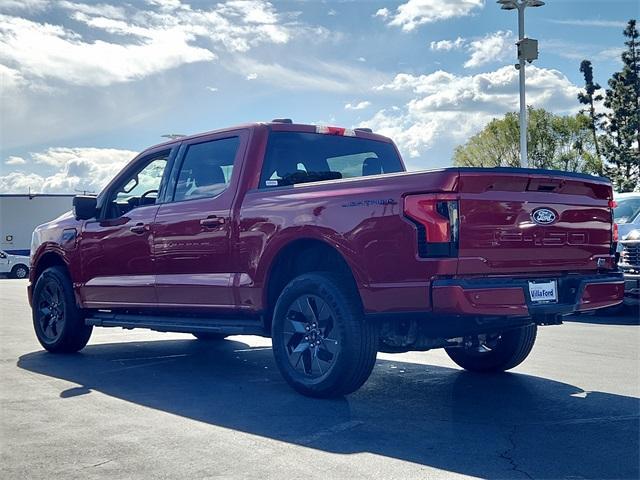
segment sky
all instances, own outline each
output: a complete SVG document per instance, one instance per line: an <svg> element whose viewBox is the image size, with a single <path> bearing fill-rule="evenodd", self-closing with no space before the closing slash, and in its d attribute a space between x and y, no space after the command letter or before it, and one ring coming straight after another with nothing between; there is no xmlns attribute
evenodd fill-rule
<svg viewBox="0 0 640 480"><path fill-rule="evenodd" d="M517 14L501 10L494 0L450 0L358 1L325 0L247 1L143 0L84 2L68 0L0 0L0 193L52 193L97 192L136 153L163 140L163 134L193 134L242 123L286 117L301 123L373 128L375 132L390 136L398 145L410 170L451 166L453 150L494 118L518 109L518 75L516 69ZM526 35L540 41L540 58L527 68L527 104L559 114L574 114L580 107L575 97L584 81L578 69L583 58L592 60L596 80L604 86L611 74L621 68L622 32L627 21L640 13L638 0L547 0L547 6L526 9Z"/></svg>

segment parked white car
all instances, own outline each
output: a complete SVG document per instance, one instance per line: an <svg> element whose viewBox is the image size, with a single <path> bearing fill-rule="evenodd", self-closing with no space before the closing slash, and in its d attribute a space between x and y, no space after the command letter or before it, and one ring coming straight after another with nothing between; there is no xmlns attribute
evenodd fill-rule
<svg viewBox="0 0 640 480"><path fill-rule="evenodd" d="M30 259L29 256L16 255L12 255L0 250L0 274L8 274L15 278L27 278L29 271L29 263Z"/></svg>

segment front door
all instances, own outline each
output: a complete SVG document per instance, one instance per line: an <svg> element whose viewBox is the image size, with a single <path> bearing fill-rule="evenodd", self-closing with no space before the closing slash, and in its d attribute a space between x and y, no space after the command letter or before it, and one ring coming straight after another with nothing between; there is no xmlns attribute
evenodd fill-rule
<svg viewBox="0 0 640 480"><path fill-rule="evenodd" d="M97 219L86 222L80 238L81 246L83 283L80 288L83 304L90 308L145 307L155 305L157 301L155 293L152 251L152 225L159 207L156 203L157 195L170 153L170 151L163 151L139 160L108 193Z"/></svg>
<svg viewBox="0 0 640 480"><path fill-rule="evenodd" d="M2 251L0 251L0 273L6 273L10 271L11 270L10 266L9 255Z"/></svg>
<svg viewBox="0 0 640 480"><path fill-rule="evenodd" d="M173 195L167 195L167 202L160 206L155 220L153 234L156 275L156 289L160 307L168 308L219 309L225 310L234 308L232 285L235 268L233 251L230 246L231 224L231 213L239 172L237 168L246 146L247 135L244 130L192 140L183 146L183 154L175 163L173 177Z"/></svg>

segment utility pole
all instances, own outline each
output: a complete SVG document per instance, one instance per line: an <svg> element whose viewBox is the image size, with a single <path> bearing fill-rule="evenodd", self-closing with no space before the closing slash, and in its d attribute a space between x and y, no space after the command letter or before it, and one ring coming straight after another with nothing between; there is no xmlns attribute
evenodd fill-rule
<svg viewBox="0 0 640 480"><path fill-rule="evenodd" d="M527 117L526 94L526 81L525 68L526 62L530 63L534 60L538 58L538 44L537 40L525 38L524 12L527 7L539 7L545 4L542 0L496 0L503 10L518 10L518 43L517 41L519 63L514 66L519 70L519 79L520 113L519 117L520 127L520 167L529 167L527 147L527 130L528 126Z"/></svg>
<svg viewBox="0 0 640 480"><path fill-rule="evenodd" d="M528 128L526 98L526 87L525 60L519 54L519 62L518 66L519 74L520 113L519 122L520 120L520 167L529 167L528 156L527 138ZM518 46L525 37L524 22L524 4L520 4L518 7Z"/></svg>

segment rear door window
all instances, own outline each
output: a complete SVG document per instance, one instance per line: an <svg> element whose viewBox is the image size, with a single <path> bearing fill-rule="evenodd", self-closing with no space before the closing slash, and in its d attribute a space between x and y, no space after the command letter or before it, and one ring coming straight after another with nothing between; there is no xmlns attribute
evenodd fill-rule
<svg viewBox="0 0 640 480"><path fill-rule="evenodd" d="M190 145L186 152L179 172L173 201L179 201L210 197L214 197L222 193L228 186L231 180L234 164L240 141L237 136Z"/></svg>
<svg viewBox="0 0 640 480"><path fill-rule="evenodd" d="M297 132L271 132L260 182L260 188L275 187L317 181L367 176L399 172L404 170L397 152L391 143L361 138Z"/></svg>

